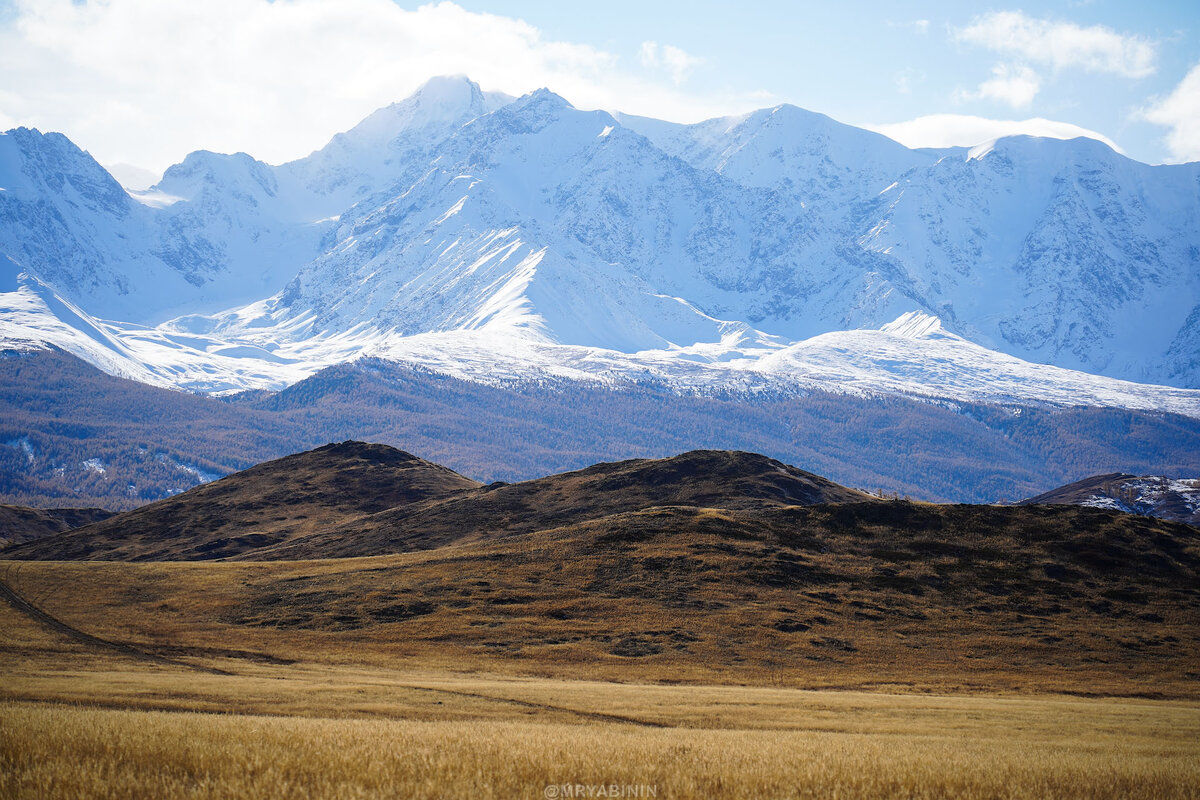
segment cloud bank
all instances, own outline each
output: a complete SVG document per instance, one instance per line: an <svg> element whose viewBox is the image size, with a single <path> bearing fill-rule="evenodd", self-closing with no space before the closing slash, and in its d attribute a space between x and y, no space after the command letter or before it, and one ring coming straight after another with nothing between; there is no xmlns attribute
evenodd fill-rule
<svg viewBox="0 0 1200 800"><path fill-rule="evenodd" d="M1143 110L1141 116L1150 122L1170 128L1165 141L1173 160L1179 162L1200 161L1200 64L1196 64L1187 74L1176 88L1166 97L1159 100Z"/></svg>
<svg viewBox="0 0 1200 800"><path fill-rule="evenodd" d="M1031 17L1020 11L990 12L974 19L971 24L956 32L956 38L961 41L982 46L997 52L1019 56L1029 62L1047 64L1056 69L1075 67L1094 72L1111 73L1133 78L1145 77L1154 73L1157 53L1155 44L1142 37L1118 33L1104 26L1081 26L1071 22L1055 21Z"/></svg>
<svg viewBox="0 0 1200 800"><path fill-rule="evenodd" d="M1120 154L1124 152L1116 143L1099 133L1073 124L1038 118L1019 120L1000 120L968 115L946 114L934 114L899 123L863 125L911 148L930 147L937 148L959 146L970 147L1004 136L1025 135L1059 139L1083 137L1095 139L1104 143Z"/></svg>
<svg viewBox="0 0 1200 800"><path fill-rule="evenodd" d="M518 19L468 11L449 1L404 10L390 0L114 0L77 4L67 0L17 0L0 34L0 130L20 124L64 132L104 163L123 163L160 170L192 150L244 151L273 164L299 157L325 144L333 132L348 129L375 109L404 98L433 74L466 74L486 88L519 95L546 85L583 108L615 108L687 122L753 107L749 98L689 94L679 88L698 60L675 46L648 43L652 70L590 45L546 39L538 29Z"/></svg>

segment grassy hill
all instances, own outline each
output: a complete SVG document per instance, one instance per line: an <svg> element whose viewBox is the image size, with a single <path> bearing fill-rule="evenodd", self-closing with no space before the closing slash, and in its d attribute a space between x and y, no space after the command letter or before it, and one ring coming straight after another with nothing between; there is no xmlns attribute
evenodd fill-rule
<svg viewBox="0 0 1200 800"><path fill-rule="evenodd" d="M138 560L186 560L223 558L328 530L350 519L442 497L480 485L445 468L384 445L344 442L270 461L172 497L90 524L65 536L43 537L11 550L11 558Z"/></svg>
<svg viewBox="0 0 1200 800"><path fill-rule="evenodd" d="M113 512L94 508L41 509L0 504L0 547L34 540L56 533L63 532L112 517Z"/></svg>
<svg viewBox="0 0 1200 800"><path fill-rule="evenodd" d="M98 636L159 653L203 653L231 646L274 659L296 659L316 653L388 663L396 658L513 670L650 679L765 679L784 672L804 684L1049 687L1062 691L1192 696L1199 676L1192 653L1200 638L1200 529L1162 520L1075 506L965 506L876 499L754 454L701 451L661 460L619 462L513 485L478 486L449 471L386 448L345 442L260 467L110 520L7 549L4 558L228 559L207 563L9 562L16 589L42 599L48 612ZM230 548L236 520L264 519L283 540ZM189 509L205 527L187 536L178 528ZM279 504L267 503L267 486L277 486ZM379 512L376 503L400 502Z"/></svg>

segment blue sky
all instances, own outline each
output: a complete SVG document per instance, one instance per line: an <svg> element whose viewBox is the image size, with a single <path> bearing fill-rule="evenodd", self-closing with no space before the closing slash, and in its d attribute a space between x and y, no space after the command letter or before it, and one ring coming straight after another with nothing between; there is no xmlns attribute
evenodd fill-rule
<svg viewBox="0 0 1200 800"><path fill-rule="evenodd" d="M1173 91L1200 59L1200 1L1142 2L1099 0L988 5L964 2L785 2L778 0L742 3L611 0L602 4L603 14L580 13L577 5L539 0L487 0L467 5L472 9L526 19L552 38L588 42L637 63L641 43L648 40L677 47L697 60L686 78L686 86L699 93L711 88L730 96L760 94L857 124L895 123L930 114L949 113L1008 119L1040 117L1067 122L1100 132L1118 143L1132 157L1156 163L1171 158L1163 126L1149 122L1139 112ZM1017 11L1032 19L1087 29L1102 27L1119 36L1144 42L1153 50L1152 71L1142 76L1031 57L1028 53L989 47L981 38L961 35L974 21L991 13ZM1027 68L1037 76L1038 90L1028 104L1020 97L1001 98L981 94L979 86L994 77L997 66L1006 69L1010 77Z"/></svg>
<svg viewBox="0 0 1200 800"><path fill-rule="evenodd" d="M467 0L425 5L387 0L113 0L0 0L0 129L19 124L62 131L106 164L125 163L160 170L193 149L242 150L274 163L306 154L381 105L401 99L434 74L465 73L489 88L517 94L546 85L582 108L604 108L686 121L788 102L855 124L874 126L910 145L960 143L1014 130L1070 135L1078 126L1105 138L1130 156L1148 162L1200 160L1200 2L1075 0L987 5L957 2L696 2L611 0L588 4L526 0Z"/></svg>

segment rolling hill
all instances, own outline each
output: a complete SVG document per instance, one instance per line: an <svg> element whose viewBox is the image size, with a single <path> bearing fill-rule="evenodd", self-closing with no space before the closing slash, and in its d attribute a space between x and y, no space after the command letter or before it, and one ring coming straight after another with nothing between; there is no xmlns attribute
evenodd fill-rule
<svg viewBox="0 0 1200 800"><path fill-rule="evenodd" d="M5 550L6 557L60 560L203 560L233 557L253 559L326 558L401 552L538 531L656 507L717 507L733 509L867 500L868 496L757 454L697 451L666 459L627 461L515 484L480 485L452 471L386 446L347 441L270 462L55 538Z"/></svg>
<svg viewBox="0 0 1200 800"><path fill-rule="evenodd" d="M344 442L271 463L116 518L0 551L12 591L39 598L44 613L99 640L173 658L332 659L384 664L452 664L459 668L661 680L768 679L782 669L803 685L897 684L1191 696L1198 675L1192 655L1200 630L1200 528L1106 509L1045 505L1011 506L934 505L869 497L754 454L710 451L608 464L522 483L481 486L392 449ZM253 526L276 532L253 542Z"/></svg>
<svg viewBox="0 0 1200 800"><path fill-rule="evenodd" d="M4 504L0 504L0 547L33 540L56 533L63 532L111 517L114 512L96 508L39 509Z"/></svg>
<svg viewBox="0 0 1200 800"><path fill-rule="evenodd" d="M152 504L83 527L40 551L13 550L15 557L37 552L55 559L178 560L221 558L268 545L274 545L330 528L355 517L440 498L480 485L450 470L387 446L345 441L271 461Z"/></svg>

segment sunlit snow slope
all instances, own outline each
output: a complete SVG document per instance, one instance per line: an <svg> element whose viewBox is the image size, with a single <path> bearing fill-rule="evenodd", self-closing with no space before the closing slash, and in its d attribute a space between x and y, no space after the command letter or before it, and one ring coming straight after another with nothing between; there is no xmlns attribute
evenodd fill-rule
<svg viewBox="0 0 1200 800"><path fill-rule="evenodd" d="M59 346L114 374L205 392L284 386L333 363L365 355L423 364L479 381L572 380L661 384L689 392L838 390L971 400L1172 410L1200 414L1200 164L1149 168L1091 140L1004 139L970 150L918 151L789 105L688 126L576 108L545 89L517 99L482 91L466 78L439 78L403 102L383 108L305 159L273 167L244 154L193 153L147 192L128 194L92 159L63 136L19 128L0 136L0 333L8 347Z"/></svg>

